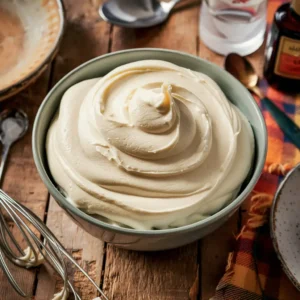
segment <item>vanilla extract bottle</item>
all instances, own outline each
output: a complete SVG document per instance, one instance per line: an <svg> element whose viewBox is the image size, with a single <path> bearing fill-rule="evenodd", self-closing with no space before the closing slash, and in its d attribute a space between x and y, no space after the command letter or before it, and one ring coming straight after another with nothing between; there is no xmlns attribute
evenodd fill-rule
<svg viewBox="0 0 300 300"><path fill-rule="evenodd" d="M294 0L290 3L286 3L282 5L277 9L267 43L266 53L265 70L264 69L265 76L269 84L280 90L292 93L300 92L300 0Z"/></svg>

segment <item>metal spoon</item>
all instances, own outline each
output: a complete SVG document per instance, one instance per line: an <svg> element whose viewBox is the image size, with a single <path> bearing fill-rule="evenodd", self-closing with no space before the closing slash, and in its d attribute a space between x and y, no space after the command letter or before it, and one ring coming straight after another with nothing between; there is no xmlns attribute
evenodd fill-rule
<svg viewBox="0 0 300 300"><path fill-rule="evenodd" d="M105 3L99 8L99 13L102 19L113 24L125 27L132 28L144 28L153 26L161 23L165 21L168 17L170 13L173 8L180 0L172 0L168 2L153 0L110 0Z"/></svg>
<svg viewBox="0 0 300 300"><path fill-rule="evenodd" d="M265 95L262 91L257 85L259 80L259 78L250 62L246 58L234 53L231 53L226 57L225 62L225 69L241 82L246 88L258 96L261 100L261 102L271 114L281 129L284 133L297 148L300 149L300 128L281 110L269 99Z"/></svg>
<svg viewBox="0 0 300 300"><path fill-rule="evenodd" d="M24 136L28 129L28 118L25 112L20 110L14 109L12 110L7 110L3 111L0 115L0 139L3 146L2 151L2 155L0 167L0 185L3 178L3 174L8 156L10 148L13 144Z"/></svg>
<svg viewBox="0 0 300 300"><path fill-rule="evenodd" d="M258 83L259 78L250 62L244 57L240 56L240 55L235 53L231 53L226 57L225 62L225 69L236 78L249 90L261 98L265 97L263 93L257 85Z"/></svg>

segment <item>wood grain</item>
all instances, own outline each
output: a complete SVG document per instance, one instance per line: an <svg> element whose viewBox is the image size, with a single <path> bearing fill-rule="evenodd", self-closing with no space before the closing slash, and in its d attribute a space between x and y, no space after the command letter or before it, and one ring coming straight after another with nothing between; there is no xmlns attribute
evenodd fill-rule
<svg viewBox="0 0 300 300"><path fill-rule="evenodd" d="M120 249L108 245L107 252L105 273L104 290L111 299L117 300L120 299L131 299L156 300L197 299L198 291L198 284L197 247L197 243L196 243L172 250L159 252L144 252L144 253Z"/></svg>
<svg viewBox="0 0 300 300"><path fill-rule="evenodd" d="M110 299L150 299L169 300L178 299L182 300L187 299L198 299L199 295L198 248L197 242L181 248L163 252L149 253L136 252L119 249L108 245L107 250L104 281L103 287ZM189 5L183 10L174 11L167 23L148 29L126 29L118 27L114 27L112 33L112 51L130 48L141 47L154 47L174 49L187 52L193 54L197 54L198 40L198 25L199 1L188 1L184 3Z"/></svg>
<svg viewBox="0 0 300 300"><path fill-rule="evenodd" d="M53 77L53 84L70 71L82 63L107 52L109 48L110 30L111 26L99 18L98 11L99 6L102 2L101 0L93 1L82 1L64 0L64 4L66 11L66 29L60 50L54 62ZM103 242L91 236L86 232L79 228L61 209L51 197L48 214L47 224L56 236L97 283L100 284L103 258ZM53 293L58 291L62 284L60 278L54 274L52 270L48 268L42 268L38 276L38 281L35 300L46 300L51 299ZM70 278L73 278L74 285L83 300L89 300L97 296L94 289L85 277L70 266Z"/></svg>
<svg viewBox="0 0 300 300"><path fill-rule="evenodd" d="M73 223L69 216L67 216L53 199L51 199L49 209L47 220L47 226L54 232L57 237L73 256L76 260L87 272L96 283L100 284L103 256L103 242L91 236ZM35 300L48 300L52 298L55 293L59 292L62 287L62 281L53 270L48 267L42 267L38 276L39 281L38 282ZM87 281L83 274L70 264L68 264L70 278L76 288L78 293L82 299L92 299L97 297L97 293L91 283Z"/></svg>
<svg viewBox="0 0 300 300"><path fill-rule="evenodd" d="M199 36L199 53L198 53L201 58L205 59L214 63L220 66L221 67L223 67L225 58L224 56L216 53L211 50L205 45L201 39L201 36Z"/></svg>
<svg viewBox="0 0 300 300"><path fill-rule="evenodd" d="M111 25L101 20L98 13L98 9L103 0L76 1L72 0L65 0L63 1L66 12L66 26L63 40L58 54L55 60L55 66L53 74L54 84L62 77L79 65L93 58L109 52Z"/></svg>
<svg viewBox="0 0 300 300"><path fill-rule="evenodd" d="M175 10L171 15L168 21L160 25L154 27L143 29L132 29L115 26L113 27L112 36L112 51L121 50L131 48L139 48L148 47L163 48L184 51L196 55L198 43L198 20L200 1L185 0L182 9Z"/></svg>
<svg viewBox="0 0 300 300"><path fill-rule="evenodd" d="M38 175L33 159L31 147L31 135L33 123L36 113L41 102L47 93L49 77L49 69L36 83L16 96L0 103L0 111L12 108L20 108L28 114L30 126L28 132L24 138L23 138L12 147L3 184L3 190L13 198L17 200L31 209L43 220L47 202L48 194L47 190ZM24 287L26 292L32 293L34 288L35 271L27 271L21 270L15 266L11 266L12 273L15 275L17 280L22 282L20 286ZM18 300L23 298L18 296L10 286L2 272L0 272L0 280L1 284L0 293L0 299L11 300ZM10 224L14 235L18 241L22 242L21 235L12 222Z"/></svg>

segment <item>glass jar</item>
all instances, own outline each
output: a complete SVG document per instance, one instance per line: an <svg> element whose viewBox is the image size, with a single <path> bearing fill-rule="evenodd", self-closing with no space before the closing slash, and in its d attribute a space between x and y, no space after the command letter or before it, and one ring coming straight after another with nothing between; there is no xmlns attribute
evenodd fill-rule
<svg viewBox="0 0 300 300"><path fill-rule="evenodd" d="M204 0L201 8L200 27L200 36L204 43L215 52L225 55L232 52L242 55L247 55L257 50L263 44L266 26L267 0Z"/></svg>

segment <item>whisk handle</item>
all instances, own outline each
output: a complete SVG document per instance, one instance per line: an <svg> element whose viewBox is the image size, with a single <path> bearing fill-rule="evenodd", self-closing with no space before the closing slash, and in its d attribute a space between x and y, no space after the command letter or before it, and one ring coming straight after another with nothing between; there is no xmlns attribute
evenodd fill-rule
<svg viewBox="0 0 300 300"><path fill-rule="evenodd" d="M1 158L0 171L0 186L2 185L3 177L4 172L8 156L10 148L11 145L6 145L4 144L3 146Z"/></svg>

